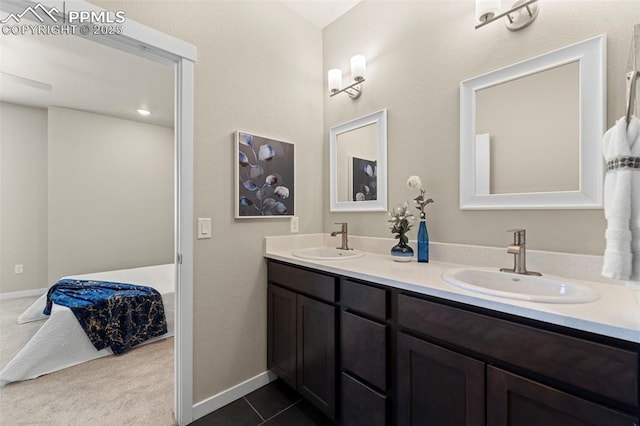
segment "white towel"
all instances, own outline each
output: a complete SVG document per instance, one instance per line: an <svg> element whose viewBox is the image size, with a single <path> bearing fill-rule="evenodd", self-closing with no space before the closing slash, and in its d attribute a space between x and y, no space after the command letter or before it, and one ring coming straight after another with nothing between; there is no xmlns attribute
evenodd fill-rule
<svg viewBox="0 0 640 426"><path fill-rule="evenodd" d="M604 208L607 221L606 240L606 245L602 275L606 277L621 280L640 281L640 169L619 168L607 171L604 186ZM603 140L603 151L605 160L609 161L621 157L640 157L640 120L632 116L628 127L624 117L605 133Z"/></svg>

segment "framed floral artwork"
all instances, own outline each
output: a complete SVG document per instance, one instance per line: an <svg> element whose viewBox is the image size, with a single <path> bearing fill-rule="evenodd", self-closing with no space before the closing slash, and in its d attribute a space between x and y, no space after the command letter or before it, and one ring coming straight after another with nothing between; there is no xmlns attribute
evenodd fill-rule
<svg viewBox="0 0 640 426"><path fill-rule="evenodd" d="M236 179L235 198L235 218L239 219L248 218L268 218L289 217L295 215L295 144L268 138L237 130L235 140L235 175Z"/></svg>

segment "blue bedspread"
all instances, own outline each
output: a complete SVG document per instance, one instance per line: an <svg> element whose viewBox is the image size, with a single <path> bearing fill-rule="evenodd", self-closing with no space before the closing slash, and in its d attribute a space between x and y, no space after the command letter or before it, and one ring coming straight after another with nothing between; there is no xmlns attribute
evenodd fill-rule
<svg viewBox="0 0 640 426"><path fill-rule="evenodd" d="M72 311L94 346L98 351L110 346L115 354L119 354L151 338L167 333L167 325L161 294L151 287L120 283L84 280L62 279L50 288L47 295L47 303L43 313L49 316L53 303L69 307Z"/></svg>

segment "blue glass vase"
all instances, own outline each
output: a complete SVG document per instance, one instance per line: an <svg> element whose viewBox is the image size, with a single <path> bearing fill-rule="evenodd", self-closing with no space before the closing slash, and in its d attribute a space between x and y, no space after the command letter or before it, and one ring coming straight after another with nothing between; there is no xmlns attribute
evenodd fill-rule
<svg viewBox="0 0 640 426"><path fill-rule="evenodd" d="M426 225L426 221L423 217L420 221L417 237L417 241L418 253L417 258L418 262L429 262L429 238L428 231Z"/></svg>
<svg viewBox="0 0 640 426"><path fill-rule="evenodd" d="M394 260L400 262L410 262L414 254L413 250L408 244L404 242L401 237L399 243L391 248L391 254Z"/></svg>

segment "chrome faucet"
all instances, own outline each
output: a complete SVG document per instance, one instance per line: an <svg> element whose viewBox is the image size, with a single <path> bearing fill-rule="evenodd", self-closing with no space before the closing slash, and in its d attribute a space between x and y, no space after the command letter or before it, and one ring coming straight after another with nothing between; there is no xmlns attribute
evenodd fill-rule
<svg viewBox="0 0 640 426"><path fill-rule="evenodd" d="M526 230L522 229L513 229L506 232L513 232L514 236L513 243L507 247L507 253L514 255L514 268L501 268L500 271L526 275L530 275L541 276L541 273L526 270Z"/></svg>
<svg viewBox="0 0 640 426"><path fill-rule="evenodd" d="M331 232L330 236L334 237L338 235L341 235L342 239L341 243L341 247L337 247L338 249L345 250L351 250L348 246L348 223L344 222L345 223L334 223L341 225L341 231L335 231Z"/></svg>

